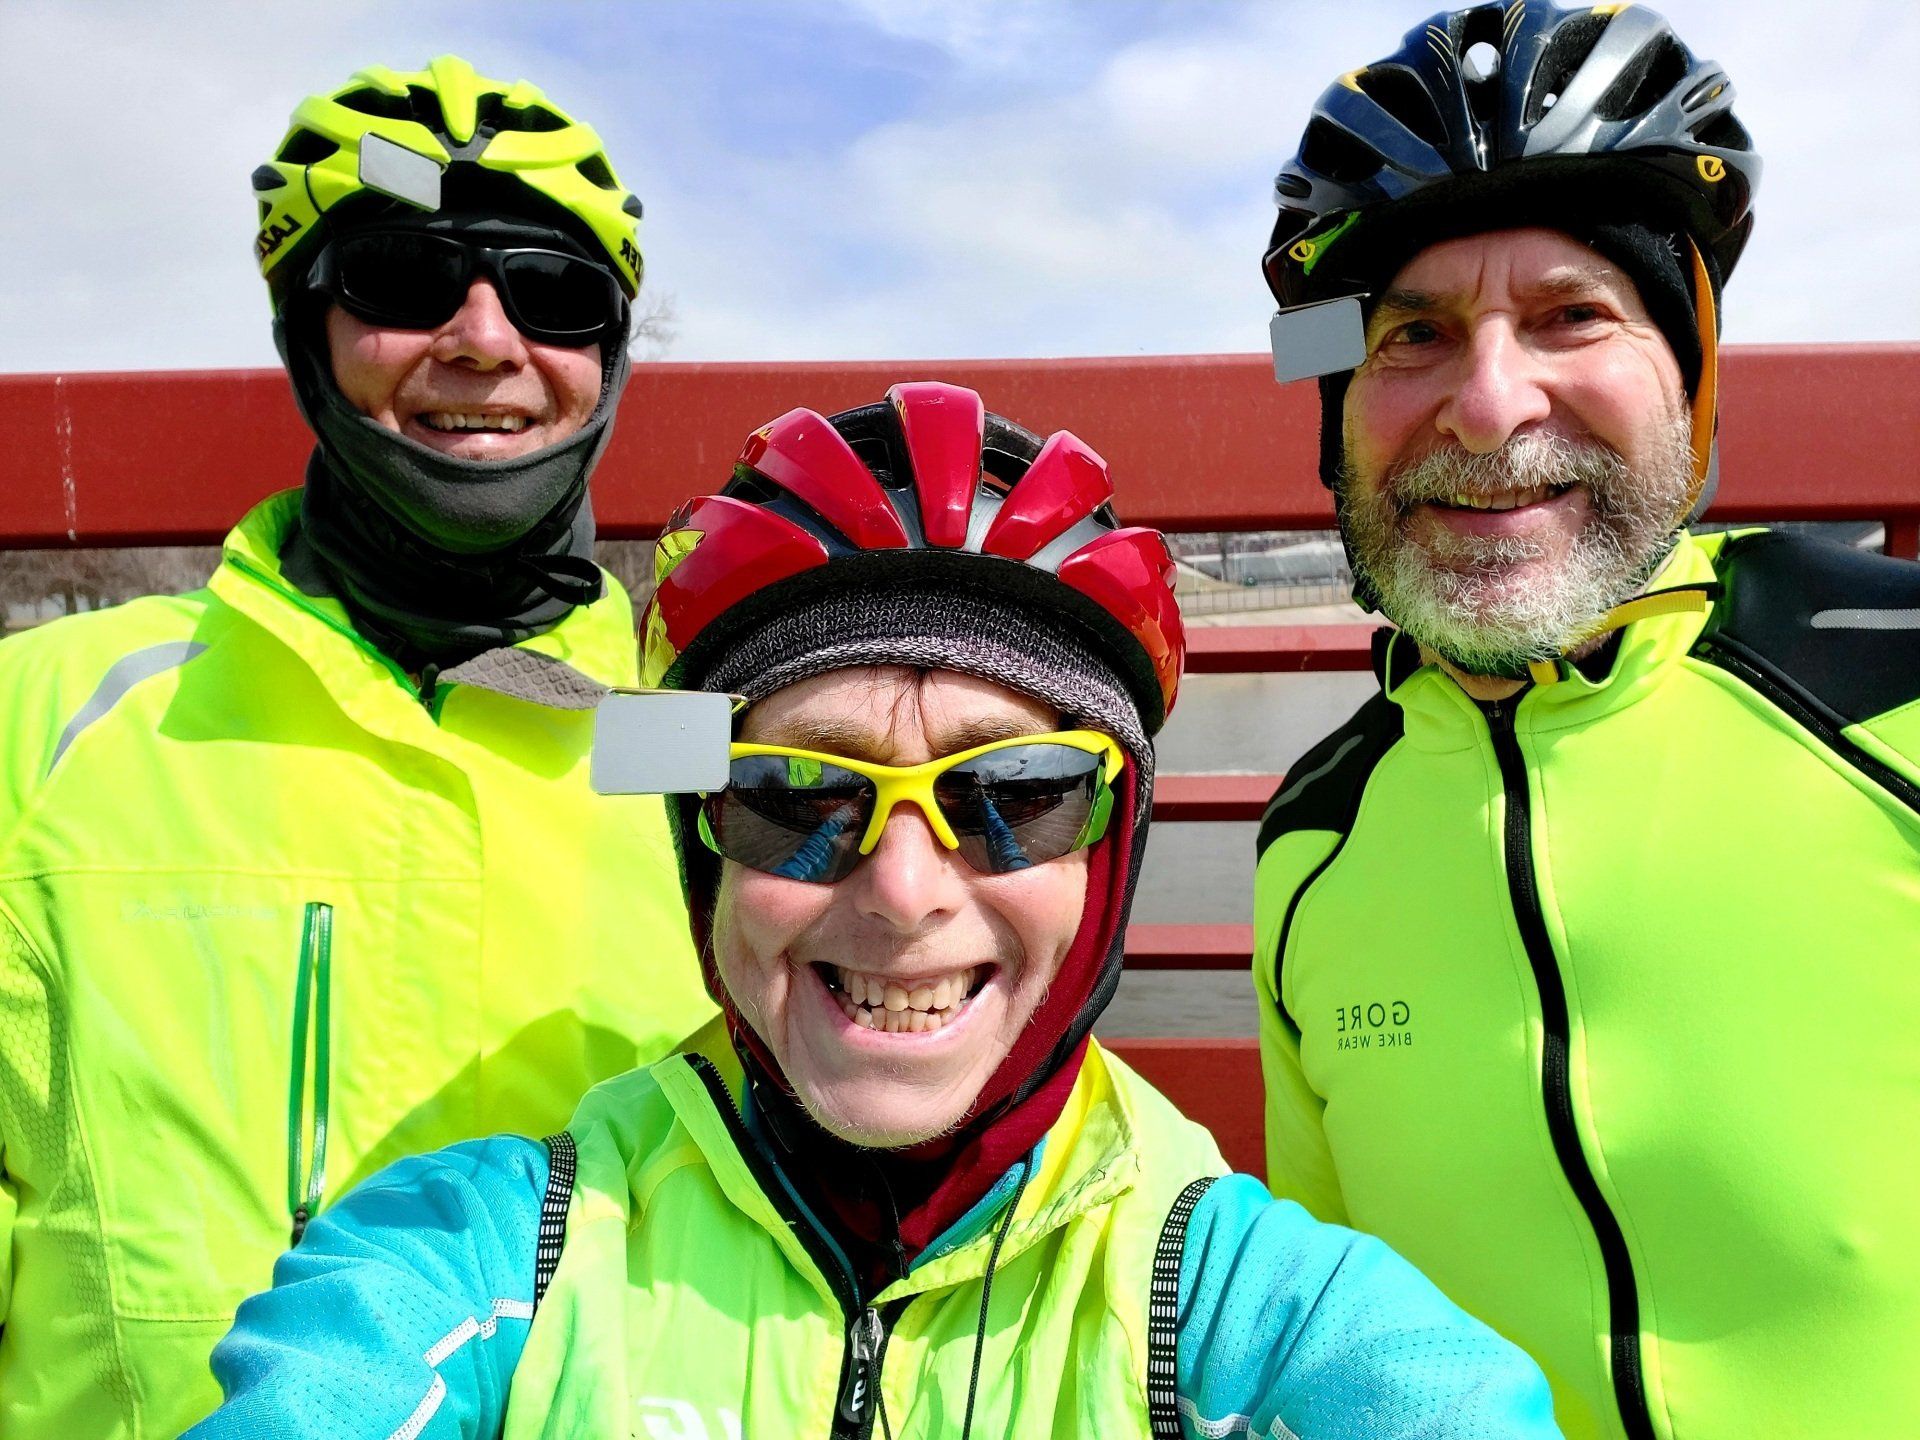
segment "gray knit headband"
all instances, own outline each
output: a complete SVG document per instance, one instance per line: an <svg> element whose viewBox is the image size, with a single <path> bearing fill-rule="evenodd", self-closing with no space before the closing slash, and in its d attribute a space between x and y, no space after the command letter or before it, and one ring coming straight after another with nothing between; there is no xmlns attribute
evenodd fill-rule
<svg viewBox="0 0 1920 1440"><path fill-rule="evenodd" d="M1119 673L1095 650L1091 637L1075 623L999 592L922 585L842 588L821 593L775 615L704 659L697 672L679 677L685 686L739 693L754 701L811 676L842 668L889 664L955 671L992 681L1028 696L1118 740L1136 768L1136 824L1144 823L1151 804L1154 757L1138 709Z"/></svg>

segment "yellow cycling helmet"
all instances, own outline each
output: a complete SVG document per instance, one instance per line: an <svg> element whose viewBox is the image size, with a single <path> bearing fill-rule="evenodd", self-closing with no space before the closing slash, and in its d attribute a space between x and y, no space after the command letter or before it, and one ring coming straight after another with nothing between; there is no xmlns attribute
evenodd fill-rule
<svg viewBox="0 0 1920 1440"><path fill-rule="evenodd" d="M340 90L302 100L274 157L253 172L252 182L259 204L258 261L279 309L289 275L305 267L286 263L297 250L307 262L318 247L305 244L325 215L359 196L379 196L437 209L440 176L452 165L465 164L517 180L572 215L593 239L629 298L637 293L643 266L636 235L642 204L617 180L596 132L553 106L538 88L524 81L507 84L479 75L467 61L448 54L409 74L377 66L362 69Z"/></svg>

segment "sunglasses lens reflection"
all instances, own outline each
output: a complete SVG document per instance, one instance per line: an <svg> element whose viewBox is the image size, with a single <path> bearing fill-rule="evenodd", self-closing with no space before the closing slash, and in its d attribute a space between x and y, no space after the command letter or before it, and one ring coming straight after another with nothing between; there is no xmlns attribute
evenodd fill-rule
<svg viewBox="0 0 1920 1440"><path fill-rule="evenodd" d="M976 872L1006 874L1060 857L1097 839L1088 826L1105 792L1102 756L1070 745L1042 742L1002 748L954 765L933 779L934 798L959 842L961 856ZM803 756L771 755L734 759L728 788L709 797L703 809L714 848L728 859L766 873L825 884L845 877L861 859L858 850L879 795L874 783L853 771Z"/></svg>

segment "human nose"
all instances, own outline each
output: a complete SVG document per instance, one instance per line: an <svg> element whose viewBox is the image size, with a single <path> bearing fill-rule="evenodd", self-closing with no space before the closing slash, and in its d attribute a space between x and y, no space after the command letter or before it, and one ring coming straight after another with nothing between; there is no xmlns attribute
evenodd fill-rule
<svg viewBox="0 0 1920 1440"><path fill-rule="evenodd" d="M1525 426L1546 419L1552 408L1543 366L1506 323L1476 325L1458 360L1462 372L1435 418L1436 427L1473 453L1492 453Z"/></svg>
<svg viewBox="0 0 1920 1440"><path fill-rule="evenodd" d="M437 330L430 349L434 359L446 364L461 365L482 371L523 365L527 358L524 339L505 312L498 293L490 280L482 276L474 280L460 309Z"/></svg>
<svg viewBox="0 0 1920 1440"><path fill-rule="evenodd" d="M901 803L888 817L877 845L853 874L860 888L856 899L862 912L902 934L916 933L930 920L957 909L963 901L964 881L957 852L949 852L939 841L922 810L910 803Z"/></svg>

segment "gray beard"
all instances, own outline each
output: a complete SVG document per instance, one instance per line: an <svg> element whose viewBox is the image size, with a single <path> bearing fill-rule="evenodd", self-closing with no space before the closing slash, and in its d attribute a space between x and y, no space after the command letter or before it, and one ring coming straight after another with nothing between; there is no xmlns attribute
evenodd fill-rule
<svg viewBox="0 0 1920 1440"><path fill-rule="evenodd" d="M1466 674L1518 679L1529 663L1568 653L1584 642L1607 611L1640 593L1664 560L1690 503L1693 481L1690 416L1682 410L1670 420L1648 465L1636 472L1616 450L1602 444L1546 435L1517 435L1496 451L1481 456L1452 445L1389 477L1380 489L1364 494L1348 471L1341 487L1341 517L1358 577L1371 582L1386 616L1429 651ZM1403 527L1413 506L1465 494L1488 494L1537 486L1584 486L1593 509L1561 565L1549 572L1513 570L1542 558L1546 547L1529 537L1466 537L1444 532L1426 546L1411 542Z"/></svg>

